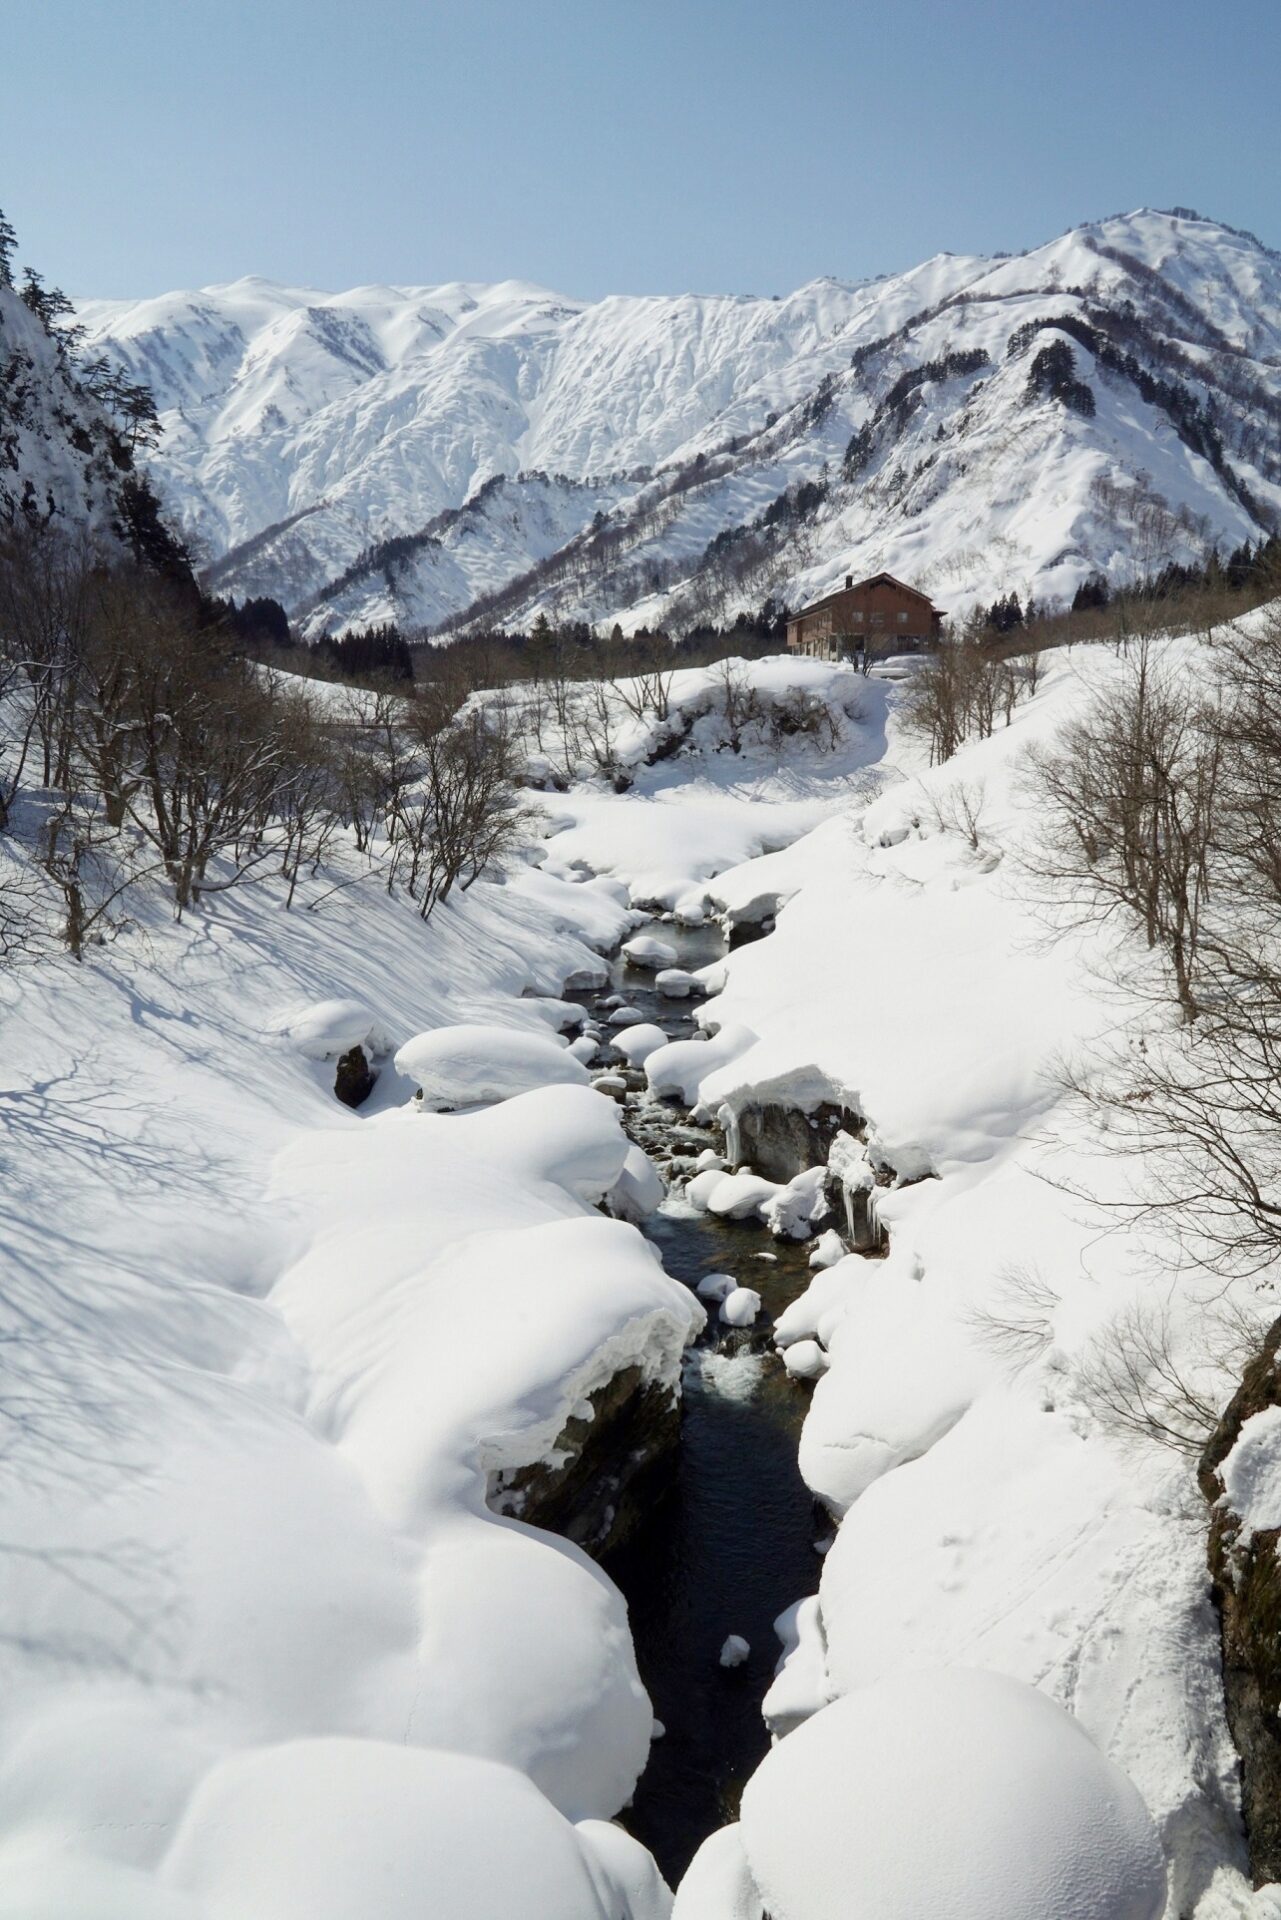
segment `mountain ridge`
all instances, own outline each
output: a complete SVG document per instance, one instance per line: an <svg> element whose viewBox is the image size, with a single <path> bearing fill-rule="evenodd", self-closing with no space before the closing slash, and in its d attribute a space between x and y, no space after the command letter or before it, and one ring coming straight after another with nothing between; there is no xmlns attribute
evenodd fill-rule
<svg viewBox="0 0 1281 1920"><path fill-rule="evenodd" d="M1242 231L1191 213L1142 210L1073 228L1045 246L1005 256L938 254L901 274L851 283L824 276L787 295L618 295L581 303L526 281L361 288L330 296L252 278L142 302L81 302L91 344L152 385L167 433L151 467L163 498L209 555L222 591L277 594L313 633L390 619L446 637L486 618L522 625L539 612L631 626L728 618L768 596L796 604L845 571L890 566L964 606L1009 588L1062 598L1092 572L1141 572L1158 548L1179 559L1262 534L1281 511L1281 255Z"/></svg>

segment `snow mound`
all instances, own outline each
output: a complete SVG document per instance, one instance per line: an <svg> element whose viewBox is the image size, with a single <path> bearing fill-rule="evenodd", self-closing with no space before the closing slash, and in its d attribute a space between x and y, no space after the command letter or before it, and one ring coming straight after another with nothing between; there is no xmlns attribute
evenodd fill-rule
<svg viewBox="0 0 1281 1920"><path fill-rule="evenodd" d="M829 1366L827 1355L818 1342L812 1339L803 1339L787 1347L784 1351L784 1365L789 1376L799 1379L810 1380L818 1378Z"/></svg>
<svg viewBox="0 0 1281 1920"><path fill-rule="evenodd" d="M721 1301L719 1316L722 1322L735 1328L745 1328L753 1325L761 1307L761 1295L750 1288L737 1287Z"/></svg>
<svg viewBox="0 0 1281 1920"><path fill-rule="evenodd" d="M811 1717L771 1751L747 1785L742 1802L742 1837L751 1874L772 1920L1005 1920L1159 1920L1167 1892L1161 1851L1149 1812L1129 1778L1099 1752L1077 1721L1034 1688L1004 1676L973 1669L945 1669L853 1692Z"/></svg>
<svg viewBox="0 0 1281 1920"><path fill-rule="evenodd" d="M655 971L674 968L678 957L677 949L670 944L653 936L641 936L624 943L622 953L633 968Z"/></svg>
<svg viewBox="0 0 1281 1920"><path fill-rule="evenodd" d="M476 1025L455 1025L424 1032L405 1043L395 1055L395 1070L419 1084L423 1106L434 1111L477 1107L501 1101L548 1084L588 1084L589 1076L584 1065L571 1051L552 1038L519 1030Z"/></svg>
<svg viewBox="0 0 1281 1920"><path fill-rule="evenodd" d="M696 989L701 990L702 984L697 975L675 966L662 968L655 973L655 985L658 992L665 997L680 999L689 997Z"/></svg>
<svg viewBox="0 0 1281 1920"><path fill-rule="evenodd" d="M390 1051L390 1041L369 1008L355 998L335 997L289 1010L267 1029L290 1049L305 1058L318 1061L336 1059L356 1046L361 1046L374 1055Z"/></svg>
<svg viewBox="0 0 1281 1920"><path fill-rule="evenodd" d="M720 1302L728 1298L737 1288L738 1283L731 1275L721 1272L711 1272L702 1276L698 1281L696 1290L700 1297Z"/></svg>
<svg viewBox="0 0 1281 1920"><path fill-rule="evenodd" d="M643 1066L651 1054L667 1044L668 1037L661 1027L652 1022L642 1022L616 1032L611 1039L611 1044L632 1066L639 1067Z"/></svg>
<svg viewBox="0 0 1281 1920"><path fill-rule="evenodd" d="M681 1099L689 1107L697 1101L700 1081L716 1069L728 1064L756 1043L756 1035L743 1025L724 1026L712 1039L704 1041L691 1040L674 1042L654 1054L646 1063L646 1074L652 1091L661 1097Z"/></svg>
<svg viewBox="0 0 1281 1920"><path fill-rule="evenodd" d="M680 1883L672 1913L672 1920L761 1920L763 1910L752 1883L743 1849L740 1827L735 1823L712 1833L701 1845Z"/></svg>
<svg viewBox="0 0 1281 1920"><path fill-rule="evenodd" d="M387 1920L420 1920L429 1913L490 1920L599 1920L603 1910L638 1920L664 1920L668 1901L654 1870L647 1876L625 1836L602 1845L598 1822L571 1825L518 1771L494 1762L372 1741L323 1737L234 1755L206 1776L190 1805L171 1849L163 1877L169 1884L203 1897L202 1913L271 1920L350 1920L359 1913Z"/></svg>
<svg viewBox="0 0 1281 1920"><path fill-rule="evenodd" d="M729 1173L711 1169L691 1179L685 1191L690 1204L717 1217L735 1220L744 1220L758 1214L780 1191L778 1184L750 1172Z"/></svg>

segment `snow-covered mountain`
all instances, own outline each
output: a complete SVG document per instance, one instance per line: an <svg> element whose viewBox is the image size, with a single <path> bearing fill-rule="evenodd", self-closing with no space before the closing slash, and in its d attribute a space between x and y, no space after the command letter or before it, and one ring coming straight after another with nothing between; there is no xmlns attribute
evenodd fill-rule
<svg viewBox="0 0 1281 1920"><path fill-rule="evenodd" d="M888 567L917 581L954 612L999 591L1063 598L1097 568L1118 576L1256 537L1281 513L1281 257L1250 236L1196 215L1143 211L1082 226L1041 248L1008 258L941 255L904 274L855 285L823 279L786 296L612 297L588 306L523 283L363 289L334 297L257 280L139 302L84 302L78 311L92 342L152 386L167 431L153 469L167 504L204 544L219 591L278 594L312 631L389 618L450 633L477 619L521 625L537 612L633 625L729 618L771 595L794 604L824 590L844 572Z"/></svg>

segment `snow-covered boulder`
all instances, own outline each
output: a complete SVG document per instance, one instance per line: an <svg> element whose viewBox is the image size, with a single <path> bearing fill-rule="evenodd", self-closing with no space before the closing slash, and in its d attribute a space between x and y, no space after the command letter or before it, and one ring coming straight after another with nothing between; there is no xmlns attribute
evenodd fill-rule
<svg viewBox="0 0 1281 1920"><path fill-rule="evenodd" d="M738 1284L732 1275L721 1272L713 1272L703 1275L698 1281L696 1290L700 1297L718 1302L725 1300L736 1290Z"/></svg>
<svg viewBox="0 0 1281 1920"><path fill-rule="evenodd" d="M686 1189L686 1196L690 1204L717 1217L734 1220L745 1220L760 1214L780 1190L778 1185L750 1172L730 1173L711 1169L692 1178Z"/></svg>
<svg viewBox="0 0 1281 1920"><path fill-rule="evenodd" d="M772 1749L745 1788L741 1814L742 1839L751 1878L772 1920L1045 1920L1160 1920L1167 1894L1162 1853L1149 1811L1129 1778L1099 1751L1078 1722L1038 1690L1006 1676L973 1669L944 1669L856 1690L811 1717Z"/></svg>
<svg viewBox="0 0 1281 1920"><path fill-rule="evenodd" d="M743 1287L737 1287L720 1302L719 1318L724 1324L737 1328L745 1328L753 1325L761 1308L761 1296L755 1290Z"/></svg>
<svg viewBox="0 0 1281 1920"><path fill-rule="evenodd" d="M633 968L656 972L674 967L678 957L677 949L669 943L654 936L642 935L626 942L622 949L624 957Z"/></svg>
<svg viewBox="0 0 1281 1920"><path fill-rule="evenodd" d="M687 998L696 991L702 991L702 983L695 974L678 967L667 967L659 970L655 976L655 986L658 992L666 998L679 999Z"/></svg>
<svg viewBox="0 0 1281 1920"><path fill-rule="evenodd" d="M721 1648L719 1656L719 1665L725 1669L737 1668L746 1662L750 1655L750 1644L743 1636L736 1633L730 1633L726 1638Z"/></svg>
<svg viewBox="0 0 1281 1920"><path fill-rule="evenodd" d="M668 1036L660 1026L651 1022L641 1022L614 1033L611 1037L611 1045L634 1067L640 1068L654 1052L668 1043Z"/></svg>
<svg viewBox="0 0 1281 1920"><path fill-rule="evenodd" d="M815 1380L828 1369L828 1358L822 1347L814 1339L803 1339L785 1348L783 1354L785 1369L790 1377L803 1380Z"/></svg>
<svg viewBox="0 0 1281 1920"><path fill-rule="evenodd" d="M366 1004L353 998L336 997L291 1008L267 1029L289 1049L304 1058L317 1061L336 1060L357 1046L362 1047L371 1058L390 1051L390 1041L381 1024Z"/></svg>
<svg viewBox="0 0 1281 1920"><path fill-rule="evenodd" d="M833 1266L845 1256L847 1249L836 1230L830 1228L819 1235L809 1258L809 1267L816 1269L825 1269Z"/></svg>
<svg viewBox="0 0 1281 1920"><path fill-rule="evenodd" d="M762 1210L762 1217L775 1237L799 1240L806 1238L812 1233L815 1223L826 1217L830 1211L825 1191L826 1168L817 1166L805 1170L772 1195Z"/></svg>
<svg viewBox="0 0 1281 1920"><path fill-rule="evenodd" d="M622 1001L611 1012L608 1021L609 1027L621 1029L643 1023L643 1012L640 1008Z"/></svg>
<svg viewBox="0 0 1281 1920"><path fill-rule="evenodd" d="M423 1032L404 1044L395 1055L395 1070L418 1083L422 1105L429 1110L464 1109L491 1104L547 1084L588 1084L588 1071L572 1050L551 1037L518 1030L477 1025L456 1025Z"/></svg>

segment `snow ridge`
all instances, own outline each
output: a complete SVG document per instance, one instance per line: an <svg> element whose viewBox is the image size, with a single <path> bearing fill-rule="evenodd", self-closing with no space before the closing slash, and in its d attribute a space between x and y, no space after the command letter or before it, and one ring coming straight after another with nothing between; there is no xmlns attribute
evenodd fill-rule
<svg viewBox="0 0 1281 1920"><path fill-rule="evenodd" d="M613 296L588 306L526 283L364 288L333 296L256 279L144 301L84 301L78 312L93 345L151 384L167 430L153 469L167 504L206 552L221 592L277 594L315 632L387 619L449 636L482 619L518 626L538 612L624 625L731 618L770 594L796 604L854 572L886 566L921 582L952 612L1001 591L1062 598L1098 567L1119 575L1257 537L1281 509L1281 258L1248 235L1196 215L1143 210L1083 226L1014 258L940 255L905 273L857 285L823 278L787 296ZM1035 365L1048 346L1071 373L1057 384Z"/></svg>

